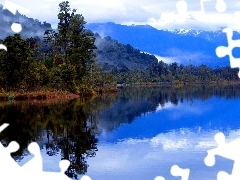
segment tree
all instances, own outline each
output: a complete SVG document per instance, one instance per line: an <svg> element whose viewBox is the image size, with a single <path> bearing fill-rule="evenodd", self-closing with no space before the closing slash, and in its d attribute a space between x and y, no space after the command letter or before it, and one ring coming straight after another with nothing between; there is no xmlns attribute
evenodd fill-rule
<svg viewBox="0 0 240 180"><path fill-rule="evenodd" d="M94 34L91 32L84 29L85 27L83 26L87 23L84 21L84 17L80 14L75 14L76 10L76 9L71 10L70 6L68 1L64 1L58 5L60 8L58 16L59 21L58 26L58 39L60 46L61 44L63 54L65 55L65 59L67 63L69 60L72 65L76 66L78 71L85 71L87 65L90 65L90 61L96 56L93 52L93 50L97 48L94 44L95 40Z"/></svg>
<svg viewBox="0 0 240 180"><path fill-rule="evenodd" d="M80 14L76 14L76 9L71 10L70 6L68 1L64 1L59 4L59 12L58 17L59 21L58 26L58 32L53 31L49 30L45 32L45 40L50 47L45 49L49 49L52 54L52 58L53 60L56 56L63 55L64 59L63 61L67 64L72 66L74 70L76 74L74 81L79 85L82 81L83 76L87 75L89 68L94 60L95 56L94 49L96 49L95 42L95 38L93 33L89 31L85 30L84 26L86 23L83 16Z"/></svg>
<svg viewBox="0 0 240 180"><path fill-rule="evenodd" d="M58 38L59 42L62 47L62 52L65 56L66 61L68 57L67 50L69 42L69 38L70 22L72 18L72 17L76 11L75 8L71 14L71 9L68 1L63 1L63 2L59 4L59 12L58 17L59 21L58 26Z"/></svg>
<svg viewBox="0 0 240 180"><path fill-rule="evenodd" d="M30 65L33 60L33 56L34 54L30 47L29 46L26 40L22 39L20 35L18 34L13 35L15 36L9 36L4 39L3 44L7 45L8 51L6 52L4 51L0 52L0 60L1 58L0 66L1 70L2 80L1 84L5 86L5 88L19 88L21 83L24 78L24 76L28 75Z"/></svg>
<svg viewBox="0 0 240 180"><path fill-rule="evenodd" d="M54 55L60 54L61 50L61 48L59 46L58 37L58 33L56 31L52 30L46 30L44 34L44 41L45 45L43 49L43 51L45 54L45 61L48 54L48 58L50 58L52 56L56 56Z"/></svg>
<svg viewBox="0 0 240 180"><path fill-rule="evenodd" d="M170 64L169 69L172 73L173 76L175 76L177 72L178 65L175 61L174 63Z"/></svg>
<svg viewBox="0 0 240 180"><path fill-rule="evenodd" d="M41 51L41 42L39 41L42 41L38 38L34 38L30 37L31 38L27 38L26 41L26 42L31 50L33 51L34 55L34 59L38 60L42 60L43 59Z"/></svg>

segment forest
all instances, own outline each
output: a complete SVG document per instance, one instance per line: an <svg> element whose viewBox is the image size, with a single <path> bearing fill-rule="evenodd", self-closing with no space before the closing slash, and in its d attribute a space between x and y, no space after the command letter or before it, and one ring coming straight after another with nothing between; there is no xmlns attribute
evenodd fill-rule
<svg viewBox="0 0 240 180"><path fill-rule="evenodd" d="M233 69L229 67L221 67L211 68L205 65L197 66L189 65L185 65L174 63L168 64L161 61L152 63L146 70L123 71L115 69L111 71L112 76L117 80L118 84L141 85L176 85L178 86L192 84L190 85L199 84L222 84L237 83L239 82L239 78L237 74L238 70L237 68Z"/></svg>
<svg viewBox="0 0 240 180"><path fill-rule="evenodd" d="M53 30L50 24L37 21L18 14L14 17L23 22L23 30L20 34L8 35L0 41L3 44L7 47L7 51L0 49L0 83L1 93L10 97L9 92L16 92L25 93L41 91L52 91L72 93L84 96L88 95L92 96L106 91L111 92L118 92L117 85L175 85L198 84L238 83L237 69L232 69L229 67L221 67L211 68L205 65L198 66L177 64L177 63L168 64L158 60L155 56L145 53L133 48L130 44L124 45L115 40L110 37L101 37L98 33L94 33L85 28L85 21L83 15L76 13L76 9L71 9L68 1L64 1L59 4L59 13L57 17L59 21L57 30ZM7 17L11 18L10 14L5 10L1 13L5 16L0 20L6 31L14 19L6 23ZM41 30L31 37L26 37L29 31L35 32L36 29ZM26 25L33 23L31 27ZM42 30L43 34L39 35Z"/></svg>
<svg viewBox="0 0 240 180"><path fill-rule="evenodd" d="M59 12L58 16L59 21L58 26L58 31L55 31L50 28L44 32L43 39L31 37L25 39L19 34L15 34L12 36L8 36L0 42L7 47L7 51L1 50L0 53L0 66L1 70L0 75L0 86L4 92L14 91L17 92L22 92L42 90L59 91L65 91L77 94L84 93L94 94L96 90L99 91L99 87L106 87L112 83L111 78L97 67L95 57L96 55L94 51L96 47L94 43L95 39L94 34L84 28L84 24L86 24L82 15L76 13L75 9L71 9L68 1L65 1L59 4Z"/></svg>
<svg viewBox="0 0 240 180"><path fill-rule="evenodd" d="M226 67L218 67L212 68L207 66L203 64L200 66L195 66L190 63L185 65L176 63L176 62L169 64L166 63L161 60L160 61L153 55L148 54L135 49L129 44L125 45L118 42L119 41L114 40L109 37L102 38L99 34L95 34L96 40L98 46L96 51L98 63L103 71L109 73L111 77L115 80L117 84L126 84L133 85L140 84L169 84L173 85L196 84L205 84L228 83L237 83L239 80L238 75L238 68L233 69L228 66Z"/></svg>

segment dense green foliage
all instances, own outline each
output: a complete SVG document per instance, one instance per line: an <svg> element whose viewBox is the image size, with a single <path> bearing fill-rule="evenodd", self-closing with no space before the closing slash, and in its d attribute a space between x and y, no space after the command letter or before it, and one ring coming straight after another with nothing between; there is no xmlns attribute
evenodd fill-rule
<svg viewBox="0 0 240 180"><path fill-rule="evenodd" d="M198 66L188 65L178 65L176 62L171 64L167 64L162 61L156 61L149 65L149 66L146 70L124 71L119 70L115 69L112 69L111 73L115 78L119 84L127 83L130 84L144 84L149 83L160 84L164 83L171 84L183 84L210 83L235 82L239 82L238 72L238 68L232 69L229 67L218 67L213 69L205 65Z"/></svg>
<svg viewBox="0 0 240 180"><path fill-rule="evenodd" d="M1 42L8 47L8 51L0 50L0 66L1 70L0 75L0 87L7 91L13 90L18 91L32 91L41 89L47 89L62 90L77 93L82 93L86 92L93 93L91 89L99 89L99 87L108 86L112 83L111 79L97 67L95 59L95 38L93 33L84 28L85 21L83 16L75 13L75 9L71 10L68 0L59 4L59 12L58 16L59 22L57 31L50 29L45 31L44 36L44 42L36 38L32 38L23 39L20 34L16 34L7 37Z"/></svg>
<svg viewBox="0 0 240 180"><path fill-rule="evenodd" d="M155 56L144 53L139 50L135 49L129 44L125 45L118 42L119 41L114 40L109 37L102 38L99 34L95 33L96 41L95 43L98 48L96 49L97 58L102 70L111 74L117 82L117 83L122 84L124 83L129 84L141 84L152 83L157 84L161 83L178 84L184 84L207 83L220 83L230 81L239 81L237 74L238 69L232 69L229 67L218 67L214 69L207 66L206 65L196 66L190 64L188 65L177 64L177 63L168 64L158 60Z"/></svg>
<svg viewBox="0 0 240 180"><path fill-rule="evenodd" d="M109 37L102 38L99 34L95 33L97 49L96 52L98 61L101 65L103 70L109 70L113 68L114 67L118 69L125 70L130 70L145 69L153 62L157 60L157 59L154 55L150 55L139 50L135 49L129 44L126 45L122 44L108 36Z"/></svg>
<svg viewBox="0 0 240 180"><path fill-rule="evenodd" d="M94 93L93 89L98 91L104 88L108 88L117 83L122 84L147 84L151 83L158 84L184 84L207 83L217 83L238 81L237 70L226 67L217 68L213 69L204 65L199 66L187 65L180 65L176 63L167 64L162 61L158 61L156 57L135 49L129 44L125 45L108 37L102 38L98 33L94 34L85 28L86 23L82 14L76 14L76 9L71 9L68 1L63 1L59 6L59 12L58 16L59 21L57 30L51 29L51 25L44 22L43 24L36 20L30 19L18 14L14 18L9 11L3 11L0 20L7 31L13 21L19 21L23 26L23 32L34 31L35 26L28 28L29 24L33 23L37 25L36 29L45 30L42 35L45 40L35 37L24 38L21 34L15 34L12 36L8 36L0 42L7 46L8 51L0 50L0 88L6 91L33 91L41 89L62 90L77 93ZM12 21L6 21L6 18L12 18Z"/></svg>

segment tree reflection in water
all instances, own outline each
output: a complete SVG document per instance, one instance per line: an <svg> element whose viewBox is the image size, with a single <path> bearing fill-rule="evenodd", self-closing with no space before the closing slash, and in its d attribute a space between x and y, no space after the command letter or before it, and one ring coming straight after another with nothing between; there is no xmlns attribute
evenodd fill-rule
<svg viewBox="0 0 240 180"><path fill-rule="evenodd" d="M94 120L90 114L90 113L95 111L89 106L85 105L89 102L78 99L73 101L49 104L47 103L14 103L10 104L2 103L0 110L0 123L10 123L10 126L0 134L1 140L7 145L12 141L16 141L20 144L20 148L17 152L12 154L13 158L16 160L20 160L27 154L26 150L28 145L33 141L36 141L40 143L41 148L46 148L46 152L50 156L56 155L61 150L62 159L68 159L71 163L71 165L66 172L67 175L72 178L77 178L77 173L82 174L86 173L88 167L86 158L96 156L97 146L97 140L94 133L95 125Z"/></svg>
<svg viewBox="0 0 240 180"><path fill-rule="evenodd" d="M148 112L155 111L159 105L164 106L167 102L177 105L184 100L191 101L194 99L200 99L204 100L213 96L219 97L234 98L240 96L239 86L198 86L194 87L190 87L174 88L170 87L164 88L155 87L133 88L125 88L118 94L98 97L92 100L88 100L78 99L70 101L52 102L0 102L0 124L7 123L11 125L0 134L1 141L7 145L12 141L16 141L20 144L20 148L17 152L12 154L15 159L19 161L27 154L27 146L33 141L38 142L41 148L45 148L48 155L53 156L57 154L61 151L61 158L70 160L71 164L66 173L69 177L77 179L77 174L86 174L88 167L87 158L96 156L97 146L97 135L103 131L110 131L116 128L121 124L126 123L131 123L139 116Z"/></svg>

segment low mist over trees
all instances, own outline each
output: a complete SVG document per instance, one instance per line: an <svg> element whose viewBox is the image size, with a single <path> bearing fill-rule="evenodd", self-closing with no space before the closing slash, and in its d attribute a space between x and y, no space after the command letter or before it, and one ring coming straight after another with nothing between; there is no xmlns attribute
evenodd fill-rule
<svg viewBox="0 0 240 180"><path fill-rule="evenodd" d="M153 62L157 60L157 59L154 55L150 55L139 50L134 48L129 44L126 45L122 44L108 36L103 38L97 33L95 35L96 39L97 51L96 49L97 59L99 63L101 63L102 68L105 70L111 69L111 67L116 67L119 69L132 70L141 69L145 69Z"/></svg>
<svg viewBox="0 0 240 180"><path fill-rule="evenodd" d="M44 41L42 41L38 38L33 38L33 37L25 39L19 34L15 34L7 37L1 42L8 47L8 51L0 50L0 66L1 70L0 75L0 85L5 91L14 90L37 90L44 88L59 90L64 90L76 93L80 93L89 89L92 89L111 84L112 80L108 77L105 81L106 74L102 73L98 67L97 68L95 57L96 55L94 51L96 49L95 42L95 38L93 33L85 29L84 25L86 24L84 18L81 14L77 14L75 9L71 9L68 1L65 1L59 4L59 12L58 17L59 21L57 30L52 30L49 25L44 25L50 28L44 32Z"/></svg>
<svg viewBox="0 0 240 180"><path fill-rule="evenodd" d="M21 34L21 36L25 38L32 37L43 37L43 32L48 29L52 29L51 26L51 24L46 22L47 21L41 22L37 19L29 18L24 15L21 15L18 11L15 15L10 12L9 10L5 9L3 11L3 7L0 3L0 25L1 23L0 30L0 39L4 39L7 36L9 36L13 34L13 31L11 30L11 26L13 22L17 22L21 24L23 28L23 29L20 34Z"/></svg>
<svg viewBox="0 0 240 180"><path fill-rule="evenodd" d="M59 13L57 17L59 21L57 30L53 30L50 24L29 18L18 13L15 16L7 10L1 12L0 21L2 25L0 28L4 29L2 36L7 35L11 30L10 25L14 22L18 22L22 24L23 30L20 34L16 34L2 38L1 43L7 46L8 51L0 50L0 88L5 91L25 91L48 90L57 90L66 91L79 94L84 93L89 93L93 94L100 91L104 88L111 88L118 83L137 84L185 84L208 83L238 82L237 69L232 69L229 67L217 67L213 69L205 65L197 66L176 64L178 63L167 64L159 60L154 56L133 48L130 44L123 45L110 37L102 37L98 34L84 28L86 24L83 15L76 13L76 9L71 9L68 1L64 1L59 4ZM28 33L28 37L23 37ZM38 34L42 31L41 35Z"/></svg>

